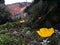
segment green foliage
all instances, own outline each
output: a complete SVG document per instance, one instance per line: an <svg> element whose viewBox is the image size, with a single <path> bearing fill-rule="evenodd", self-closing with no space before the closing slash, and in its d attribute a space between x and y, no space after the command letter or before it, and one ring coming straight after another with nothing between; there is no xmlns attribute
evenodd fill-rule
<svg viewBox="0 0 60 45"><path fill-rule="evenodd" d="M0 28L3 29L7 28L8 29L20 26L21 24L18 22L8 22L2 25L0 25Z"/></svg>
<svg viewBox="0 0 60 45"><path fill-rule="evenodd" d="M29 27L23 27L21 30L24 35L27 31L31 30Z"/></svg>
<svg viewBox="0 0 60 45"><path fill-rule="evenodd" d="M25 34L29 30L31 29L29 27L23 27L21 28L22 27L18 28L20 26L20 22L8 22L2 25L0 25L0 43L1 45L25 45L24 38L23 36L25 36ZM16 36L13 35L13 31L16 29L18 33L16 34ZM10 29L12 29L12 33ZM17 27L17 28L16 28Z"/></svg>
<svg viewBox="0 0 60 45"><path fill-rule="evenodd" d="M41 28L45 28L44 27L48 28L53 27L55 29L56 29L60 30L60 17L59 19L60 15L60 10L59 12L60 8L59 10L60 6L59 3L60 5L60 3L56 1L50 0L52 1L48 0L44 1L46 0L40 0L37 4L36 1L34 5L32 4L33 5L29 8L27 8L31 10L28 10L29 18L29 22L27 22L27 26L32 28L30 29L34 31L35 31ZM53 36L48 39L52 42L50 43L54 43L54 45L60 45L60 38L59 40L60 36L59 37L60 34L54 34ZM37 37L35 38L39 37L35 35L37 34L34 34L37 32L34 33L33 32L33 37L36 37L35 36ZM42 41L41 40L43 39L39 38L41 39L38 38L38 40ZM38 18L41 17L41 19ZM34 39L36 39L34 38L32 38ZM39 0L37 0L37 1L38 1ZM37 45L38 45L38 44L37 43Z"/></svg>
<svg viewBox="0 0 60 45"><path fill-rule="evenodd" d="M1 35L0 38L0 44L3 45L7 45L11 44L16 45L18 44L18 39L14 37L9 37L11 36L7 33L5 34L0 34Z"/></svg>
<svg viewBox="0 0 60 45"><path fill-rule="evenodd" d="M9 22L9 23L7 23L2 26L2 28L0 28L0 43L1 45L18 45L19 44L19 45L25 45L26 42L25 42L25 38L26 38L27 42L29 38L30 41L29 41L29 43L26 43L30 45L40 45L40 42L42 42L43 38L40 37L37 35L36 31L34 31L34 29L31 29L30 27L20 27L19 29L15 27L13 28L11 25L13 25L13 26L19 26L19 22ZM51 37L49 39L51 42L56 42L54 43L55 45L60 44L60 39L59 39L60 38L60 32L58 34L57 33ZM13 35L13 32L16 29L16 31L19 32L16 34L16 36ZM7 28L10 27L9 29L3 29L4 28ZM30 31L29 33L26 35L27 32ZM10 30L12 28L12 32ZM3 27L3 26L6 26L6 27ZM9 25L8 25L9 24ZM16 25L15 25L16 24ZM11 26L11 27L10 26ZM15 28L15 29L14 28ZM8 31L9 30L9 31ZM25 37L26 36L26 37Z"/></svg>
<svg viewBox="0 0 60 45"><path fill-rule="evenodd" d="M32 16L37 16L40 15L41 12L40 12L42 9L42 4L43 6L42 2L40 2L36 4L31 8L30 13ZM33 17L33 18L34 18L35 17Z"/></svg>
<svg viewBox="0 0 60 45"><path fill-rule="evenodd" d="M29 21L27 25L28 26L34 29L38 29L44 27L48 27L46 28L53 27L57 29L60 30L60 17L59 19L60 15L59 11L60 13L59 8L59 3L55 1L46 1L40 0L39 2L35 4L31 7L30 6L31 9L29 11ZM40 18L40 19L39 20L39 18ZM31 25L32 25L32 26L31 27ZM58 25L59 25L59 26L58 27Z"/></svg>
<svg viewBox="0 0 60 45"><path fill-rule="evenodd" d="M11 16L10 18L11 15L7 8L4 4L0 4L0 24L3 24L9 21L11 21Z"/></svg>
<svg viewBox="0 0 60 45"><path fill-rule="evenodd" d="M42 27L45 26L46 24L50 24L50 23L48 23L48 21L46 21L46 18L44 15L48 14L49 13L50 15L52 14L50 13L51 11L53 12L51 8L55 7L53 6L54 4L52 5L52 3L49 3L47 4L46 2L40 1L38 2L37 0L34 1L37 1L37 3L35 2L33 4L35 4L31 7L31 9L29 13L31 14L28 16L29 17L29 20L26 23L23 24L22 23L20 24L20 22L17 21L16 22L8 22L2 25L0 25L0 45L25 45L26 44L26 45L40 45L40 42L42 42L43 41L43 38L42 38L37 35L36 30L38 30L38 28L41 28L41 25L42 25ZM59 31L53 34L52 37L48 38L48 41L51 41L51 43L54 43L54 45L60 45L60 32ZM6 10L4 7L1 7L1 13L0 12L1 16L0 17L2 16L2 17L4 17L3 20L6 18L6 16L10 15ZM38 17L42 16L43 17L42 20L43 22L41 22L41 20L38 19ZM28 27L23 26L26 25L27 23ZM47 22L47 23L44 23ZM16 32L13 31L16 31ZM2 15L2 14L4 14ZM16 33L16 32L18 32ZM51 4L51 5L50 4ZM54 13L53 13L54 14ZM53 15L54 16L54 15ZM50 19L51 19L51 18ZM47 19L48 20L48 19ZM45 25L44 25L45 24ZM27 44L26 43L27 43ZM50 44L49 45L50 45Z"/></svg>

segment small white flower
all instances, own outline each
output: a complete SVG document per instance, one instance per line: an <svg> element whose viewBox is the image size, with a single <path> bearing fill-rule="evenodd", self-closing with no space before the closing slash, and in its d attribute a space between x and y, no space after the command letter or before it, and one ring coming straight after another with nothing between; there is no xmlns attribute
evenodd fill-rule
<svg viewBox="0 0 60 45"><path fill-rule="evenodd" d="M55 33L58 33L58 31L59 30L55 29Z"/></svg>
<svg viewBox="0 0 60 45"><path fill-rule="evenodd" d="M13 34L17 34L17 31L14 31Z"/></svg>
<svg viewBox="0 0 60 45"><path fill-rule="evenodd" d="M28 31L27 30L26 35L30 35L31 33L32 32Z"/></svg>
<svg viewBox="0 0 60 45"><path fill-rule="evenodd" d="M48 40L44 40L42 41L46 43L47 41Z"/></svg>

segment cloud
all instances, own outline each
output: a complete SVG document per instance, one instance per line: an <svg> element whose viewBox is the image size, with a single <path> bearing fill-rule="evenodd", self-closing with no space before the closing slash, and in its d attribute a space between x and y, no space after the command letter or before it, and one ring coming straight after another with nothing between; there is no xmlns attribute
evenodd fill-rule
<svg viewBox="0 0 60 45"><path fill-rule="evenodd" d="M30 2L32 2L34 0L5 0L5 4L8 5L6 4L10 4L18 2L27 2L25 1Z"/></svg>

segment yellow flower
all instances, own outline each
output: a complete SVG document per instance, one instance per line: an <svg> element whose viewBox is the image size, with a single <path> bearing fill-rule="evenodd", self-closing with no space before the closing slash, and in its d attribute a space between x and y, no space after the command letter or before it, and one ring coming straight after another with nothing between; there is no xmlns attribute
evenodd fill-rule
<svg viewBox="0 0 60 45"><path fill-rule="evenodd" d="M46 28L42 28L40 29L37 31L35 31L39 34L38 35L44 38L52 36L52 35L54 32L54 28L48 28L50 29Z"/></svg>
<svg viewBox="0 0 60 45"><path fill-rule="evenodd" d="M26 21L24 20L20 20L20 23L24 23Z"/></svg>

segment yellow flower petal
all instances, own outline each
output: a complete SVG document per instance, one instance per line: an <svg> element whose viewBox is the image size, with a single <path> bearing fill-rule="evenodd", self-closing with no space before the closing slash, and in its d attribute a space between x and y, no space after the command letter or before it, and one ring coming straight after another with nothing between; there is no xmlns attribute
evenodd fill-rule
<svg viewBox="0 0 60 45"><path fill-rule="evenodd" d="M24 23L26 21L24 20L20 20L20 23Z"/></svg>
<svg viewBox="0 0 60 45"><path fill-rule="evenodd" d="M37 31L35 32L37 32L39 36L44 38L52 36L52 35L54 32L54 28L48 28L50 29L46 28L42 28Z"/></svg>

